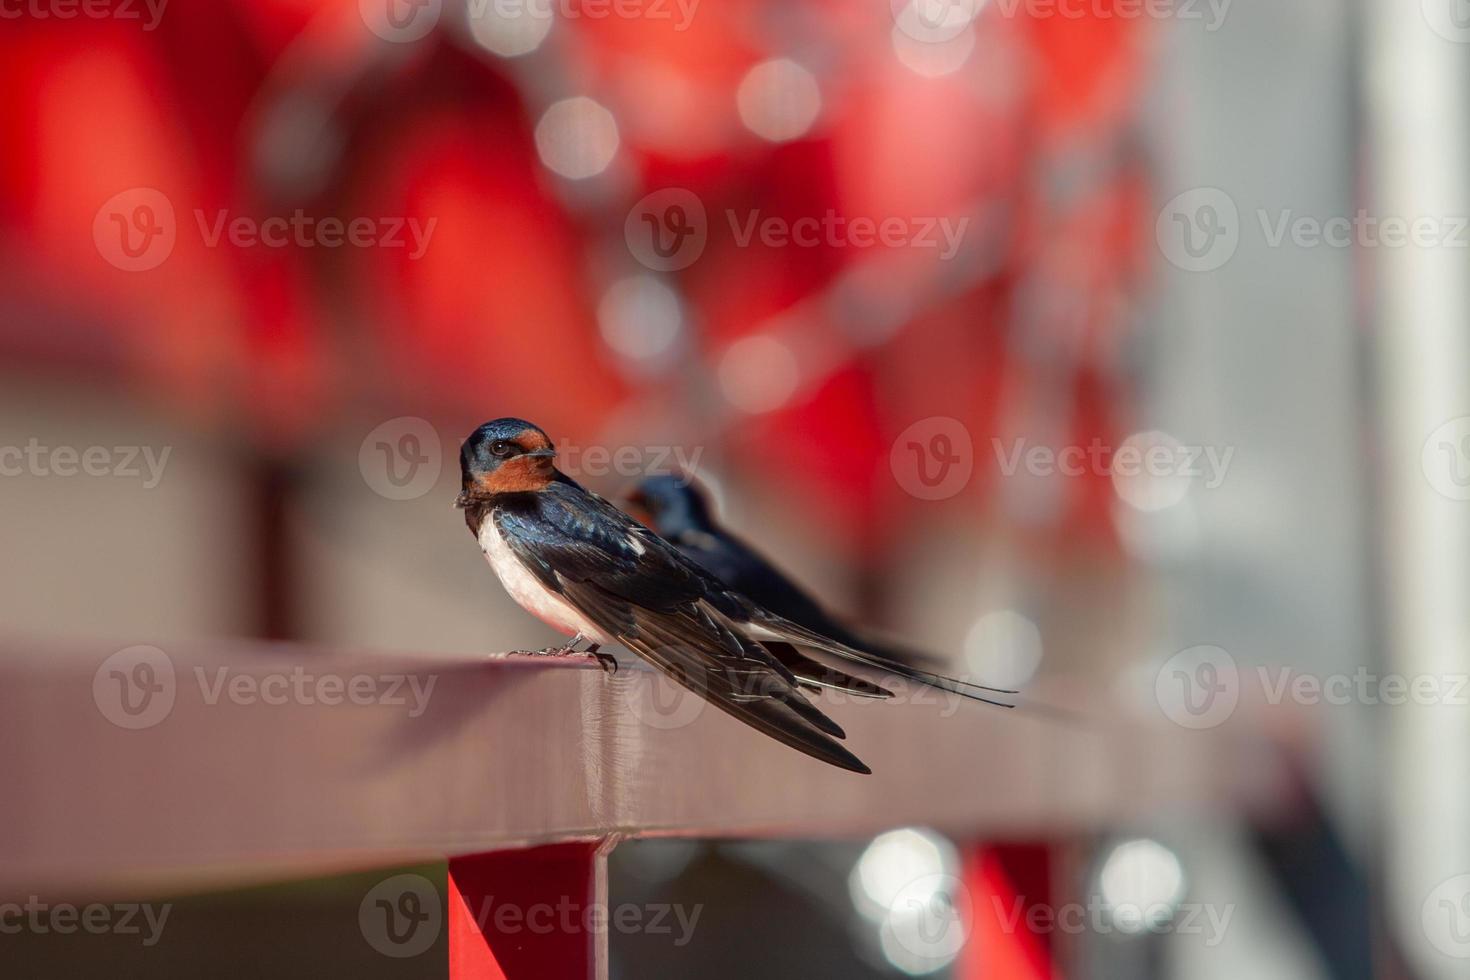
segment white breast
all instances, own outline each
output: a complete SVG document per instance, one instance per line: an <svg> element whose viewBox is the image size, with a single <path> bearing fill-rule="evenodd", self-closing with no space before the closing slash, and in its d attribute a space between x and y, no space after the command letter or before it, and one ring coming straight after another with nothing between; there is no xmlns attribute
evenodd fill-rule
<svg viewBox="0 0 1470 980"><path fill-rule="evenodd" d="M535 575L527 569L504 540L491 516L487 515L480 526L478 538L481 549L509 595L526 610L554 628L570 636L579 633L594 643L607 644L615 642L584 617L562 597L545 587Z"/></svg>

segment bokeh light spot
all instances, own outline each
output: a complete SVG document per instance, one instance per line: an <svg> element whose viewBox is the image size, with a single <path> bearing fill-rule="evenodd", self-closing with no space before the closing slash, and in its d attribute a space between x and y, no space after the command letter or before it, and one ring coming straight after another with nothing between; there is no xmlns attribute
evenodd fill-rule
<svg viewBox="0 0 1470 980"><path fill-rule="evenodd" d="M613 160L619 145L619 135L616 122L611 112L593 99L582 95L554 103L545 112L536 126L535 139L541 160L551 170L570 179L585 179L603 172Z"/></svg>
<svg viewBox="0 0 1470 980"><path fill-rule="evenodd" d="M799 384L799 370L795 354L786 343L770 335L758 334L738 340L727 349L719 364L718 375L722 391L729 402L739 409L752 414L770 411L783 406L794 394Z"/></svg>
<svg viewBox="0 0 1470 980"><path fill-rule="evenodd" d="M476 42L489 51L503 57L516 57L537 50L549 33L554 21L554 11L551 0L488 0L482 3L472 3L467 6L466 15L469 29Z"/></svg>
<svg viewBox="0 0 1470 980"><path fill-rule="evenodd" d="M821 109L821 96L816 79L808 70L790 59L781 58L764 62L752 68L740 83L737 94L737 106L742 121L752 132L772 142L783 142L798 138L809 131Z"/></svg>
<svg viewBox="0 0 1470 980"><path fill-rule="evenodd" d="M661 362L670 353L683 325L682 305L675 291L653 275L635 275L617 281L608 288L599 303L598 318L602 338L611 349L630 360L640 362Z"/></svg>
<svg viewBox="0 0 1470 980"><path fill-rule="evenodd" d="M1155 840L1142 838L1124 842L1113 848L1104 861L1099 877L1101 896L1116 928L1123 932L1138 933L1167 921L1172 917L1184 892L1184 876L1179 860L1173 852Z"/></svg>
<svg viewBox="0 0 1470 980"><path fill-rule="evenodd" d="M1015 610L1001 609L981 615L972 626L964 642L966 665L982 684L1016 689L1030 680L1039 666L1043 655L1042 637L1038 626L1028 618Z"/></svg>

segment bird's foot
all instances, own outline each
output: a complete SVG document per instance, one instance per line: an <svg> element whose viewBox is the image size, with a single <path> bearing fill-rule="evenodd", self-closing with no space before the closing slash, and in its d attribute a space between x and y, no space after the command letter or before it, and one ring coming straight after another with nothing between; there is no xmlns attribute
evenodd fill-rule
<svg viewBox="0 0 1470 980"><path fill-rule="evenodd" d="M577 654L576 646L584 640L582 633L577 633L563 645L550 647L535 651L526 651L527 655L557 657L572 656Z"/></svg>
<svg viewBox="0 0 1470 980"><path fill-rule="evenodd" d="M607 674L613 675L617 673L619 665L616 657L610 654L599 652L599 646L594 644L583 653L596 659L602 671Z"/></svg>
<svg viewBox="0 0 1470 980"><path fill-rule="evenodd" d="M568 645L562 645L533 650L517 650L507 651L508 655L517 656L540 657L557 657L578 656L582 654Z"/></svg>
<svg viewBox="0 0 1470 980"><path fill-rule="evenodd" d="M509 651L510 655L546 657L591 656L605 673L616 673L618 666L616 658L609 654L599 652L599 645L594 643L584 651L579 651L575 648L585 639L581 634L577 634L565 644L538 650L521 650Z"/></svg>

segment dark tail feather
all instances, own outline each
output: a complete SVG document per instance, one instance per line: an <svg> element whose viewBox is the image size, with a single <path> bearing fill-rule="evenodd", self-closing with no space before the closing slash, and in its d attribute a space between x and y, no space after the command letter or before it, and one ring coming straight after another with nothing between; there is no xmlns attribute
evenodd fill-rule
<svg viewBox="0 0 1470 980"><path fill-rule="evenodd" d="M887 640L876 640L864 637L860 649L872 655L881 663L897 664L899 670L893 671L901 674L904 668L914 672L914 679L924 680L927 676L950 680L943 675L928 669L920 664L938 665L938 658L931 654L924 653L894 644ZM953 681L957 684L964 683L972 689L1003 695L1015 695L1021 693L1017 690L1002 688L965 682Z"/></svg>
<svg viewBox="0 0 1470 980"><path fill-rule="evenodd" d="M594 585L569 581L564 586L575 605L627 647L681 686L748 725L809 756L848 771L867 774L872 771L836 740L846 733L801 694L796 677L758 643L742 636L728 624L712 620L705 611L689 609L662 613L620 603Z"/></svg>
<svg viewBox="0 0 1470 980"><path fill-rule="evenodd" d="M770 613L755 610L754 625L776 634L776 640L807 647L852 662L995 706L1009 708L1015 705L983 696L980 692L1009 695L1020 693L1013 690L994 688L962 681L916 668L843 644Z"/></svg>
<svg viewBox="0 0 1470 980"><path fill-rule="evenodd" d="M628 637L622 641L679 684L741 721L775 739L816 759L852 772L870 775L871 769L833 738L843 736L842 729L793 689L789 697L766 696L746 699L721 669L708 667L690 654L681 638L671 643L642 641Z"/></svg>
<svg viewBox="0 0 1470 980"><path fill-rule="evenodd" d="M935 655L907 647L888 637L866 630L858 631L831 619L827 628L816 624L804 627L827 639L875 658L884 670L905 676L904 670L915 672L911 678L928 683L927 677L947 678L936 672L942 661ZM1019 691L965 682L967 687L976 690L1005 695L1016 695Z"/></svg>
<svg viewBox="0 0 1470 980"><path fill-rule="evenodd" d="M805 656L793 644L777 641L768 641L761 644L802 683L812 687L836 689L859 697L878 699L889 699L894 693L869 680L848 674L829 665Z"/></svg>

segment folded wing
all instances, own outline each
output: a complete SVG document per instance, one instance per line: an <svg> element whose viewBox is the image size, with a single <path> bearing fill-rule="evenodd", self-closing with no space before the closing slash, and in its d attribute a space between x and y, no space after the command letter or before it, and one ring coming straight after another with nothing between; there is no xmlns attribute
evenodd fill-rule
<svg viewBox="0 0 1470 980"><path fill-rule="evenodd" d="M511 506L498 508L492 518L506 543L543 585L568 599L592 622L675 681L743 722L804 753L850 771L869 773L870 769L838 742L846 733L802 694L798 677L755 640L743 635L742 603L714 586L713 580L659 538L593 495L555 486L524 502L534 513ZM583 497L596 501L596 509L589 510Z"/></svg>

